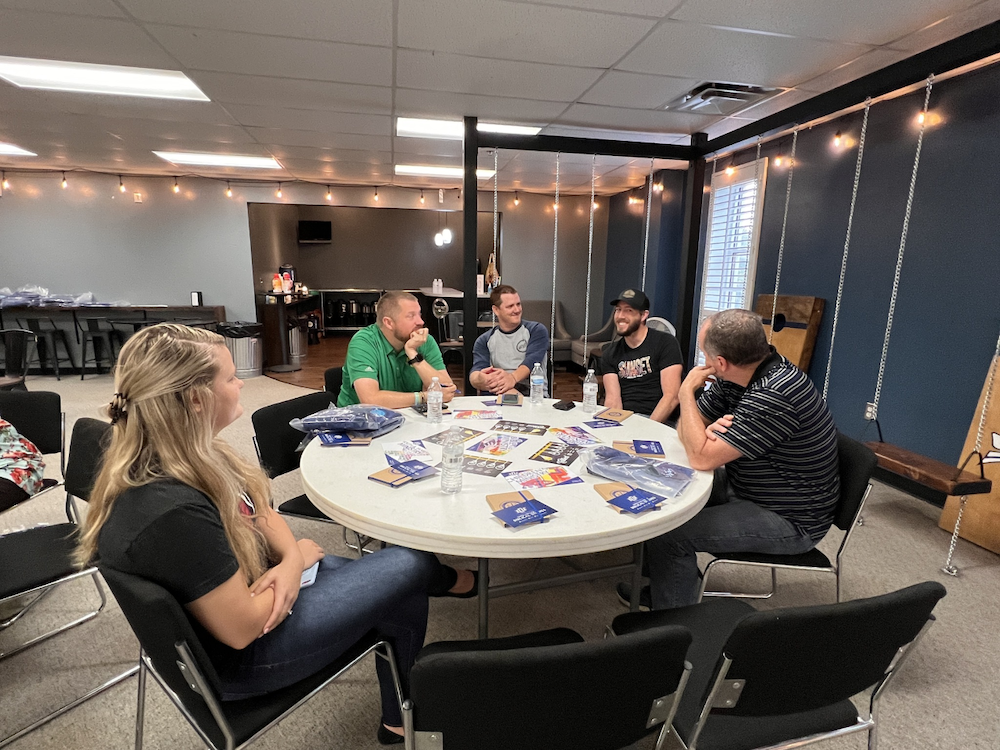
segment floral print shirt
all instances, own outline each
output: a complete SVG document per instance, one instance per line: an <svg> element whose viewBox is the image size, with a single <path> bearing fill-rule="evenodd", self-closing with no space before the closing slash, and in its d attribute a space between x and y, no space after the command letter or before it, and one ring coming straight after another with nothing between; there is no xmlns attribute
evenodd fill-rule
<svg viewBox="0 0 1000 750"><path fill-rule="evenodd" d="M44 471L44 462L41 454L32 442L20 435L10 423L0 418L0 478L7 479L22 488L29 495L33 495L41 489Z"/></svg>

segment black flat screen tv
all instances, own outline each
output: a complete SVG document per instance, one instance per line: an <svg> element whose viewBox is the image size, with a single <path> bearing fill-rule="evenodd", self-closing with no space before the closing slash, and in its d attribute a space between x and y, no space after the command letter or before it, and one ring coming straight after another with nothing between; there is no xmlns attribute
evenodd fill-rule
<svg viewBox="0 0 1000 750"><path fill-rule="evenodd" d="M302 220L298 222L298 242L301 244L328 244L332 242L332 223L328 221Z"/></svg>

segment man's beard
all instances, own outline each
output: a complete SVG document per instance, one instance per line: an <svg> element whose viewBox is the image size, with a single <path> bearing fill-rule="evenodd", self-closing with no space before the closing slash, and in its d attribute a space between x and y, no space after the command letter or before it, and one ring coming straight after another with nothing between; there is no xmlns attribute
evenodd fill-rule
<svg viewBox="0 0 1000 750"><path fill-rule="evenodd" d="M642 319L639 319L634 321L628 326L624 332L620 332L620 335L624 338L629 336L635 333L639 328L642 323Z"/></svg>

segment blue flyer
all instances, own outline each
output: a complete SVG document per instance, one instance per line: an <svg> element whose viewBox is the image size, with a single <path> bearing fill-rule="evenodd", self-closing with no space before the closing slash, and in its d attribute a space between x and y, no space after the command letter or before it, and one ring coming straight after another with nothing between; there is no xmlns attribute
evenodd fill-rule
<svg viewBox="0 0 1000 750"><path fill-rule="evenodd" d="M643 454L660 456L664 455L664 451L660 442L651 440L633 440L633 449L637 455L643 455Z"/></svg>
<svg viewBox="0 0 1000 750"><path fill-rule="evenodd" d="M583 424L596 429L621 426L621 423L613 420L595 419L595 420L582 422Z"/></svg>
<svg viewBox="0 0 1000 750"><path fill-rule="evenodd" d="M437 471L434 467L417 460L412 460L404 462L400 462L386 455L387 459L391 467L413 479L418 479L435 474Z"/></svg>
<svg viewBox="0 0 1000 750"><path fill-rule="evenodd" d="M545 517L557 511L537 500L528 500L523 503L513 505L496 510L493 514L507 525L514 528L529 524L543 521Z"/></svg>
<svg viewBox="0 0 1000 750"><path fill-rule="evenodd" d="M621 509L622 511L634 514L653 509L666 500L666 498L641 489L635 489L625 494L618 495L608 500L609 503Z"/></svg>

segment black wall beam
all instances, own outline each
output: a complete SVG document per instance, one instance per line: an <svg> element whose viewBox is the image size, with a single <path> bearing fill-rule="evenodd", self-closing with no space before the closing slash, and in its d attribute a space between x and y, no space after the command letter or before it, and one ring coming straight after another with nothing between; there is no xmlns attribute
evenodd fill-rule
<svg viewBox="0 0 1000 750"><path fill-rule="evenodd" d="M463 346L465 378L463 393L467 395L475 395L469 377L472 368L474 343L478 335L477 319L478 313L477 281L478 195L477 172L479 143L479 136L476 117L466 116L464 120L463 163L464 171L462 187L463 213L463 309L464 313L463 336Z"/></svg>
<svg viewBox="0 0 1000 750"><path fill-rule="evenodd" d="M640 158L653 158L685 160L689 161L697 156L690 146L599 139L541 135L529 136L484 132L478 134L480 148L497 148L530 151L542 151L556 153L594 154Z"/></svg>
<svg viewBox="0 0 1000 750"><path fill-rule="evenodd" d="M680 280L680 317L676 326L681 351L686 355L692 351L692 342L697 335L694 329L695 291L697 287L697 270L701 242L700 233L702 221L706 164L704 159L696 159L690 163L685 180L684 196L685 206L682 242L681 266L679 270ZM694 133L692 137L692 146L697 149L703 149L708 141L707 133Z"/></svg>

